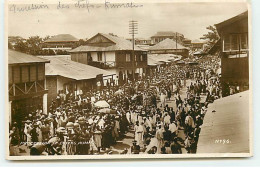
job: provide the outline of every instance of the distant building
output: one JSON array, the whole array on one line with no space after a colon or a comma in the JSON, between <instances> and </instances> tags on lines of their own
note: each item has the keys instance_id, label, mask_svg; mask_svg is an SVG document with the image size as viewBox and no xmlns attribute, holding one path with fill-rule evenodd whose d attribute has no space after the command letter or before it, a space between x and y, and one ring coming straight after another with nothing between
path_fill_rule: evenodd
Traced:
<instances>
[{"instance_id":1,"label":"distant building","mask_svg":"<svg viewBox=\"0 0 260 173\"><path fill-rule=\"evenodd\" d=\"M242 91L249 89L249 54L248 31L248 11L243 13L215 25L217 29L218 33L220 37L221 49L221 79L223 91L223 96L228 95L229 91L229 87L233 87Z\"/></svg>"},{"instance_id":2,"label":"distant building","mask_svg":"<svg viewBox=\"0 0 260 173\"><path fill-rule=\"evenodd\" d=\"M171 54L180 55L186 58L189 56L189 49L177 43L173 40L168 38L164 40L149 48L149 52L153 54Z\"/></svg>"},{"instance_id":3,"label":"distant building","mask_svg":"<svg viewBox=\"0 0 260 173\"><path fill-rule=\"evenodd\" d=\"M76 43L80 40L78 39L73 36L69 34L60 34L55 36L54 36L48 39L43 43L42 47L43 51L45 49L51 49L55 51L60 50L71 50L75 44Z\"/></svg>"},{"instance_id":4,"label":"distant building","mask_svg":"<svg viewBox=\"0 0 260 173\"><path fill-rule=\"evenodd\" d=\"M65 92L73 93L76 95L81 94L90 90L91 89L97 89L97 83L100 82L101 86L106 86L107 82L111 83L114 78L113 77L114 74L108 71L94 67L84 64L73 61L68 57L44 57L51 62L46 65L46 87L48 90L48 109L52 102L56 100L57 94L62 93L60 92L67 93Z\"/></svg>"},{"instance_id":5,"label":"distant building","mask_svg":"<svg viewBox=\"0 0 260 173\"><path fill-rule=\"evenodd\" d=\"M203 41L196 39L197 40L192 40L191 43L191 49L194 51L203 49L205 44Z\"/></svg>"},{"instance_id":6,"label":"distant building","mask_svg":"<svg viewBox=\"0 0 260 173\"><path fill-rule=\"evenodd\" d=\"M151 40L149 39L139 38L135 38L135 45L151 45ZM126 39L129 40L131 42L132 42L132 38L128 38L130 39Z\"/></svg>"},{"instance_id":7,"label":"distant building","mask_svg":"<svg viewBox=\"0 0 260 173\"><path fill-rule=\"evenodd\" d=\"M182 40L183 46L187 47L191 47L191 40L186 38Z\"/></svg>"},{"instance_id":8,"label":"distant building","mask_svg":"<svg viewBox=\"0 0 260 173\"><path fill-rule=\"evenodd\" d=\"M9 97L10 121L11 123L16 122L20 126L25 119L28 114L34 112L38 109L43 110L43 113L47 114L47 95L48 91L45 87L45 63L48 63L50 61L30 55L12 50L8 50L8 68L9 76L8 74L9 81L8 85Z\"/></svg>"},{"instance_id":9,"label":"distant building","mask_svg":"<svg viewBox=\"0 0 260 173\"><path fill-rule=\"evenodd\" d=\"M176 32L168 31L160 31L155 34L156 35L151 36L151 44L156 44L166 39L167 38L175 40L178 40L176 41L180 44L182 44L183 38L184 40L184 35L180 33Z\"/></svg>"},{"instance_id":10,"label":"distant building","mask_svg":"<svg viewBox=\"0 0 260 173\"><path fill-rule=\"evenodd\" d=\"M71 60L93 66L100 68L105 69L114 73L117 75L117 79L121 84L128 79L132 80L136 78L140 75L146 74L147 62L147 51L143 50L136 46L134 50L134 58L133 55L133 48L131 42L123 38L114 35L98 33L87 41L86 45L78 47L70 51L71 55Z\"/></svg>"}]
</instances>

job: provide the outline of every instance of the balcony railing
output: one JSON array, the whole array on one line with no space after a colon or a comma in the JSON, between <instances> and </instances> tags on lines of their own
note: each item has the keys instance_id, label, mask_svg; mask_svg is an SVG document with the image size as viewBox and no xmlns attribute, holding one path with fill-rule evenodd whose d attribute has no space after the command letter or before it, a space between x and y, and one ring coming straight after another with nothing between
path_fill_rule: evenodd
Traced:
<instances>
[{"instance_id":1,"label":"balcony railing","mask_svg":"<svg viewBox=\"0 0 260 173\"><path fill-rule=\"evenodd\" d=\"M143 67L147 66L147 62L145 61L129 62L117 62L117 63L113 61L101 62L96 61L92 61L87 64L98 68L106 69L115 68L133 67Z\"/></svg>"},{"instance_id":2,"label":"balcony railing","mask_svg":"<svg viewBox=\"0 0 260 173\"><path fill-rule=\"evenodd\" d=\"M116 63L113 61L101 62L95 61L91 61L93 62L89 62L88 64L95 67L104 69L108 69L116 67Z\"/></svg>"}]
</instances>

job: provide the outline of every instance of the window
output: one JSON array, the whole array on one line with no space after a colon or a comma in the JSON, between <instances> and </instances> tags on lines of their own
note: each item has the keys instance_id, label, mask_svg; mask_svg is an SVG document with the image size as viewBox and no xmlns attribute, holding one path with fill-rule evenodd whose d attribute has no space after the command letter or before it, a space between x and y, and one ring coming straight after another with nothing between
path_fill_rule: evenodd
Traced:
<instances>
[{"instance_id":1,"label":"window","mask_svg":"<svg viewBox=\"0 0 260 173\"><path fill-rule=\"evenodd\" d=\"M87 55L87 62L92 62L92 57L90 52L88 52Z\"/></svg>"},{"instance_id":2,"label":"window","mask_svg":"<svg viewBox=\"0 0 260 173\"><path fill-rule=\"evenodd\" d=\"M126 54L126 62L130 62L131 61L131 57L130 54Z\"/></svg>"},{"instance_id":3,"label":"window","mask_svg":"<svg viewBox=\"0 0 260 173\"><path fill-rule=\"evenodd\" d=\"M247 37L247 33L242 33L244 34L231 34L224 36L223 41L223 50L224 52L233 51L237 51L244 50L248 49Z\"/></svg>"},{"instance_id":4,"label":"window","mask_svg":"<svg viewBox=\"0 0 260 173\"><path fill-rule=\"evenodd\" d=\"M231 41L231 50L239 50L239 43L238 38L239 40L239 35L231 35L231 39L230 37Z\"/></svg>"},{"instance_id":5,"label":"window","mask_svg":"<svg viewBox=\"0 0 260 173\"><path fill-rule=\"evenodd\" d=\"M140 61L143 61L143 55L140 55Z\"/></svg>"},{"instance_id":6,"label":"window","mask_svg":"<svg viewBox=\"0 0 260 173\"><path fill-rule=\"evenodd\" d=\"M247 41L248 43L247 38L247 32L246 34L242 34L240 38L241 49L244 49L242 50L247 49L248 49L248 45Z\"/></svg>"},{"instance_id":7,"label":"window","mask_svg":"<svg viewBox=\"0 0 260 173\"><path fill-rule=\"evenodd\" d=\"M97 56L98 59L96 60L101 61L102 61L102 52L98 52L97 55Z\"/></svg>"}]
</instances>

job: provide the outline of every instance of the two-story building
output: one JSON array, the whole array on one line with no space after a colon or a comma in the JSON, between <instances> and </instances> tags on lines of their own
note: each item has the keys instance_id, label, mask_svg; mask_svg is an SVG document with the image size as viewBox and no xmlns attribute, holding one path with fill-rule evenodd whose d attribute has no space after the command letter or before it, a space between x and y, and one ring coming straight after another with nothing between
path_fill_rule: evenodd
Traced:
<instances>
[{"instance_id":1,"label":"two-story building","mask_svg":"<svg viewBox=\"0 0 260 173\"><path fill-rule=\"evenodd\" d=\"M83 46L80 46L70 51L71 56L71 60L74 61L93 66L104 69L111 72L116 74L116 79L120 84L127 80L127 79L132 80L136 79L138 76L142 76L146 73L147 63L147 51L135 46L133 51L133 46L131 42L123 38L114 35L98 33L87 41L87 44Z\"/></svg>"},{"instance_id":2,"label":"two-story building","mask_svg":"<svg viewBox=\"0 0 260 173\"><path fill-rule=\"evenodd\" d=\"M177 40L178 43L181 44L182 44L182 42L184 39L184 35L180 33L176 32L168 31L160 31L155 34L156 35L151 36L151 44L153 44L153 45L158 43L168 38L170 39Z\"/></svg>"},{"instance_id":3,"label":"two-story building","mask_svg":"<svg viewBox=\"0 0 260 173\"><path fill-rule=\"evenodd\" d=\"M190 46L192 50L192 51L196 51L201 50L203 49L205 44L204 41L197 39L196 40L192 40L191 42L191 46Z\"/></svg>"},{"instance_id":4,"label":"two-story building","mask_svg":"<svg viewBox=\"0 0 260 173\"><path fill-rule=\"evenodd\" d=\"M182 45L186 47L191 47L191 40L187 38L184 38L182 41Z\"/></svg>"},{"instance_id":5,"label":"two-story building","mask_svg":"<svg viewBox=\"0 0 260 173\"><path fill-rule=\"evenodd\" d=\"M53 36L45 41L44 42L42 45L42 49L45 50L51 49L55 51L59 50L68 51L66 50L71 50L75 44L76 43L80 40L69 34L60 34L58 35Z\"/></svg>"},{"instance_id":6,"label":"two-story building","mask_svg":"<svg viewBox=\"0 0 260 173\"><path fill-rule=\"evenodd\" d=\"M232 87L239 89L239 91L243 91L249 89L249 52L248 29L248 11L243 13L215 25L217 29L218 33L220 37L221 49L221 79L223 91L223 96L229 95L229 88Z\"/></svg>"},{"instance_id":7,"label":"two-story building","mask_svg":"<svg viewBox=\"0 0 260 173\"><path fill-rule=\"evenodd\" d=\"M139 38L135 38L135 45L151 45L151 39ZM129 38L125 40L130 40L128 41L132 42L132 38Z\"/></svg>"},{"instance_id":8,"label":"two-story building","mask_svg":"<svg viewBox=\"0 0 260 173\"><path fill-rule=\"evenodd\" d=\"M48 92L46 88L45 81L45 63L48 63L49 61L44 59L23 53L12 50L8 50L8 80L9 102L9 118L11 123L15 122L19 125L23 124L21 123L29 113L35 112L38 108L39 109L43 110L43 113L47 113L47 94Z\"/></svg>"},{"instance_id":9,"label":"two-story building","mask_svg":"<svg viewBox=\"0 0 260 173\"><path fill-rule=\"evenodd\" d=\"M180 55L184 58L187 58L189 55L189 49L181 45L175 41L171 39L168 38L164 40L149 48L149 52L152 54L171 54Z\"/></svg>"}]
</instances>

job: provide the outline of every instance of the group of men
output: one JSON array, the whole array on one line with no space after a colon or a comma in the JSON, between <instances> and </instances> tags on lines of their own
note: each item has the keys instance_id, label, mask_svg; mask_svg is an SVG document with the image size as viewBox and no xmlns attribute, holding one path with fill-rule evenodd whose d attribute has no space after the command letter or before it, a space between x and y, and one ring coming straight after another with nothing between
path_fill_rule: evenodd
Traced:
<instances>
[{"instance_id":1,"label":"group of men","mask_svg":"<svg viewBox=\"0 0 260 173\"><path fill-rule=\"evenodd\" d=\"M13 124L10 133L10 145L26 145L30 150L32 155L37 155L45 153L49 155L77 155L100 154L109 154L113 153L111 146L115 145L117 141L123 139L125 134L133 131L134 135L134 140L132 145L128 148L123 149L122 154L138 154L142 153L153 154L182 154L184 147L188 153L196 153L196 148L199 137L200 129L206 112L207 104L220 97L221 91L218 75L216 75L215 63L204 62L195 68L176 65L170 65L156 69L156 72L149 76L133 81L128 81L122 86L115 86L98 90L93 90L76 95L72 92L60 92L49 108L49 113L46 115L39 109L26 117L22 128L18 129L16 123ZM105 105L96 105L98 101L102 101ZM186 84L188 79L192 81L188 87ZM186 94L180 93L181 90L185 90ZM202 101L203 94L206 99ZM184 133L181 137L180 133Z\"/></svg>"}]
</instances>

